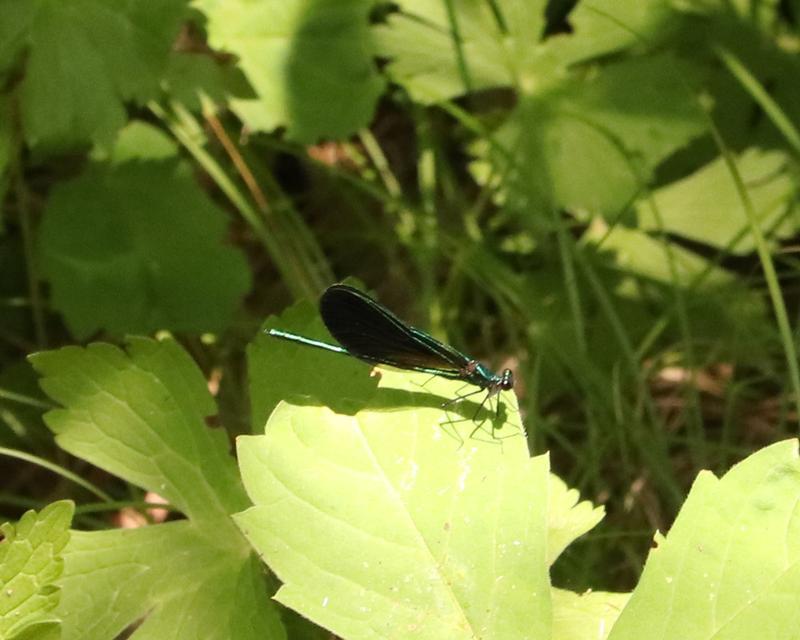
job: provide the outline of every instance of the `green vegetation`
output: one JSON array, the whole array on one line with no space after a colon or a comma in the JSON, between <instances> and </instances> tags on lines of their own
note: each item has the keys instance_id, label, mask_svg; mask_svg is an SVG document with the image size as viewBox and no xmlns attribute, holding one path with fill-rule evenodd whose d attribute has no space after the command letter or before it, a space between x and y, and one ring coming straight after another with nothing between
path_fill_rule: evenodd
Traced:
<instances>
[{"instance_id":1,"label":"green vegetation","mask_svg":"<svg viewBox=\"0 0 800 640\"><path fill-rule=\"evenodd\" d=\"M792 637L800 609L800 499L797 243L800 225L800 3L795 0L210 0L0 0L0 522L5 522L0 543L0 638L286 638L683 639ZM350 277L407 320L499 369L510 366L519 381L495 424L470 435L475 405L440 407L460 386L450 381L367 366L353 359L269 339L266 326L329 340L315 307L324 287Z\"/></svg>"}]
</instances>

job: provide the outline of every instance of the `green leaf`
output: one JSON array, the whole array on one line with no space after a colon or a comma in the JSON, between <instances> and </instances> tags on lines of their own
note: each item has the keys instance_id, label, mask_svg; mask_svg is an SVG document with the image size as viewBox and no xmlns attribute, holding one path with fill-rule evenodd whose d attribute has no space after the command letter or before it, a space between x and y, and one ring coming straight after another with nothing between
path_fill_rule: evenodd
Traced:
<instances>
[{"instance_id":1,"label":"green leaf","mask_svg":"<svg viewBox=\"0 0 800 640\"><path fill-rule=\"evenodd\" d=\"M645 43L652 48L667 38L680 23L673 7L673 0L649 0L645 2L638 0L580 0L567 18L572 29L570 34L555 36L547 44L565 67L640 46Z\"/></svg>"},{"instance_id":2,"label":"green leaf","mask_svg":"<svg viewBox=\"0 0 800 640\"><path fill-rule=\"evenodd\" d=\"M133 637L166 639L196 637L218 639L285 638L275 605L269 601L259 563L250 557L250 549L228 515L248 505L224 431L207 428L205 418L217 411L200 370L173 340L130 339L127 352L107 344L93 344L86 348L70 347L30 356L42 376L41 384L50 397L65 407L49 412L45 418L63 449L135 484L164 496L191 519L138 529L74 534L65 554L62 599L57 611L64 621L64 638L114 638L131 624L144 620Z\"/></svg>"},{"instance_id":3,"label":"green leaf","mask_svg":"<svg viewBox=\"0 0 800 640\"><path fill-rule=\"evenodd\" d=\"M32 510L25 513L16 524L4 524L0 529L4 539L0 540L0 637L10 640L29 636L35 629L37 637L46 629L52 634L58 627L57 620L53 619L52 612L59 602L60 590L55 584L63 570L62 552L70 537L69 527L74 508L73 502L60 501L48 505L38 513Z\"/></svg>"},{"instance_id":4,"label":"green leaf","mask_svg":"<svg viewBox=\"0 0 800 640\"><path fill-rule=\"evenodd\" d=\"M416 101L429 104L456 97L472 91L495 87L514 86L523 81L519 76L543 33L545 1L539 0L501 0L495 3L477 2L453 2L454 16L448 16L447 3L422 0L401 0L397 4L403 12L389 15L386 24L374 27L373 32L377 54L391 59L387 69L392 80L404 86Z\"/></svg>"},{"instance_id":5,"label":"green leaf","mask_svg":"<svg viewBox=\"0 0 800 640\"><path fill-rule=\"evenodd\" d=\"M200 638L211 640L259 640L284 639L285 635L274 605L268 599L260 565L256 559L248 557L246 545L237 532L229 539L230 532L202 529L187 522L174 522L145 528L87 533L74 532L72 541L66 551L62 601L57 611L64 621L64 639L113 638L132 623L143 620L133 637L137 640Z\"/></svg>"},{"instance_id":6,"label":"green leaf","mask_svg":"<svg viewBox=\"0 0 800 640\"><path fill-rule=\"evenodd\" d=\"M391 637L448 638L521 638L550 637L549 563L569 541L590 528L602 512L585 503L575 505L577 495L548 473L547 458L529 458L513 394L501 393L504 421L491 426L485 422L477 432L472 419L480 401L467 400L443 410L440 403L455 397L462 383L380 368L378 387L337 414L310 396L278 405L261 436L239 437L238 448L242 476L254 507L237 516L238 523L266 563L284 582L275 599L344 638ZM305 348L332 386L351 376L348 359ZM268 358L272 371L287 371L297 365L300 353L263 348L249 353L252 367L258 357ZM280 320L295 329L312 312L300 306ZM300 381L298 391L309 385L317 395L323 385ZM359 363L364 380L371 380L365 367Z\"/></svg>"},{"instance_id":7,"label":"green leaf","mask_svg":"<svg viewBox=\"0 0 800 640\"><path fill-rule=\"evenodd\" d=\"M524 211L546 211L563 208L615 216L627 207L649 179L658 164L704 131L705 124L702 115L689 98L685 85L692 71L669 54L625 60L599 68L586 77L571 77L522 100L506 122L493 136L493 145L475 149L492 164L495 174L508 176L505 186L507 206ZM630 92L631 83L636 86L636 92Z\"/></svg>"},{"instance_id":8,"label":"green leaf","mask_svg":"<svg viewBox=\"0 0 800 640\"><path fill-rule=\"evenodd\" d=\"M374 64L368 44L368 16L373 4L372 0L194 0L193 4L206 14L209 40L213 47L238 55L240 67L255 91L257 99L233 99L231 106L251 130L271 131L278 127L286 127L288 137L303 142L312 142L321 137L346 137L369 123L384 85Z\"/></svg>"},{"instance_id":9,"label":"green leaf","mask_svg":"<svg viewBox=\"0 0 800 640\"><path fill-rule=\"evenodd\" d=\"M392 79L404 87L416 101L431 104L487 88L510 87L526 95L536 94L552 83L568 77L568 68L577 63L622 51L645 42L656 44L670 33L669 25L675 22L675 15L667 0L640 1L634 0L583 0L568 17L573 33L543 39L545 2L538 0L499 0L495 2L453 2L453 16L448 14L447 3L422 0L401 0L396 3L402 11L389 15L385 24L373 28L376 53L390 59L387 70ZM628 84L624 93L633 102L636 92L630 92Z\"/></svg>"},{"instance_id":10,"label":"green leaf","mask_svg":"<svg viewBox=\"0 0 800 640\"><path fill-rule=\"evenodd\" d=\"M240 437L238 447L242 476L255 507L237 516L237 522L265 561L284 582L275 598L342 637L377 637L464 638L548 637L550 625L550 601L546 557L546 510L548 490L548 458L528 459L523 438L508 438L503 449L495 443L467 440L462 447L443 431L444 412L439 409L364 410L353 416L336 414L325 408L282 404L271 417L264 436ZM400 398L410 392L382 390Z\"/></svg>"},{"instance_id":11,"label":"green leaf","mask_svg":"<svg viewBox=\"0 0 800 640\"><path fill-rule=\"evenodd\" d=\"M703 290L728 286L736 283L737 279L733 274L694 252L673 243L654 237L646 232L618 225L610 229L602 221L598 220L587 229L583 239L606 251L614 251L614 265L626 273L661 283L688 287L702 279ZM673 262L675 274L670 268L670 258Z\"/></svg>"},{"instance_id":12,"label":"green leaf","mask_svg":"<svg viewBox=\"0 0 800 640\"><path fill-rule=\"evenodd\" d=\"M658 215L653 209L653 203L645 199L636 205L640 228L644 230L660 230L659 217L663 226L663 230L740 255L755 251L755 243L740 194L724 160L719 158L689 176L657 190L652 196ZM797 227L792 211L796 208L797 184L789 169L790 163L787 155L779 151L764 151L749 148L739 156L737 166L747 190L757 220L763 231L772 239L784 238L794 234Z\"/></svg>"},{"instance_id":13,"label":"green leaf","mask_svg":"<svg viewBox=\"0 0 800 640\"><path fill-rule=\"evenodd\" d=\"M41 386L50 397L65 407L45 414L46 423L56 434L56 440L63 449L139 486L160 494L195 521L219 520L231 511L241 508L244 499L237 478L235 464L229 455L226 433L205 427L205 417L216 414L216 407L199 369L182 349L172 340L156 341L143 338L131 338L126 352L110 344L94 343L85 348L69 347L33 355L30 360L42 377Z\"/></svg>"},{"instance_id":14,"label":"green leaf","mask_svg":"<svg viewBox=\"0 0 800 640\"><path fill-rule=\"evenodd\" d=\"M651 638L746 640L754 638L790 638L798 632L797 595L800 591L800 512L797 507L800 493L800 463L797 440L787 440L762 449L734 467L721 479L706 471L700 473L668 536L656 536L657 547L650 552L641 580L609 637L613 640Z\"/></svg>"},{"instance_id":15,"label":"green leaf","mask_svg":"<svg viewBox=\"0 0 800 640\"><path fill-rule=\"evenodd\" d=\"M250 284L249 270L241 252L223 244L227 217L197 186L187 165L174 159L158 161L127 162L116 166L94 166L74 180L55 186L41 221L38 240L42 274L52 285L52 306L62 313L73 335L82 339L102 329L112 334L149 333L162 329L191 332L219 331L228 326L230 318Z\"/></svg>"},{"instance_id":16,"label":"green leaf","mask_svg":"<svg viewBox=\"0 0 800 640\"><path fill-rule=\"evenodd\" d=\"M403 85L417 102L435 103L489 87L511 87L519 93L519 104L502 127L474 149L479 158L488 159L494 176L506 176L504 200L509 207L523 211L582 210L613 216L631 204L660 162L705 131L706 123L689 90L698 72L686 63L669 54L611 58L611 62L586 69L569 67L574 63L626 50L655 30L665 31L676 17L668 3L600 0L580 3L569 17L576 31L540 41L544 3L507 0L494 3L454 3L454 16L447 15L446 4L410 0L398 3L403 12L390 15L386 25L374 28L377 51L392 60L387 68L393 80ZM484 164L477 179L490 175Z\"/></svg>"},{"instance_id":17,"label":"green leaf","mask_svg":"<svg viewBox=\"0 0 800 640\"><path fill-rule=\"evenodd\" d=\"M557 640L605 640L630 596L626 593L595 592L589 591L581 594L554 588L552 592L553 612L553 630L552 639Z\"/></svg>"},{"instance_id":18,"label":"green leaf","mask_svg":"<svg viewBox=\"0 0 800 640\"><path fill-rule=\"evenodd\" d=\"M102 0L29 0L25 3L11 1L0 7L0 13L8 20L7 4L31 4L25 15L25 32L15 32L16 47L23 39L29 52L22 88L22 112L26 138L30 144L66 147L92 142L108 143L126 120L125 101L143 103L157 94L159 81L166 65L170 49L186 11L184 1L154 0L145 4L132 2L112 3Z\"/></svg>"}]
</instances>

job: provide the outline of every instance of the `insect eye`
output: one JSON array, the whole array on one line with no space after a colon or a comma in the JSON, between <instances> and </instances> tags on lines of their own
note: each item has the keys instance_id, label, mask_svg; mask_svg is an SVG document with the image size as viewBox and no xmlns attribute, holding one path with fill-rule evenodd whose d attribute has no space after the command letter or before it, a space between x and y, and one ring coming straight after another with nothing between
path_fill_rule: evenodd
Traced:
<instances>
[{"instance_id":1,"label":"insect eye","mask_svg":"<svg viewBox=\"0 0 800 640\"><path fill-rule=\"evenodd\" d=\"M513 374L510 369L506 369L502 375L501 388L504 390L512 390L514 382L513 381Z\"/></svg>"}]
</instances>

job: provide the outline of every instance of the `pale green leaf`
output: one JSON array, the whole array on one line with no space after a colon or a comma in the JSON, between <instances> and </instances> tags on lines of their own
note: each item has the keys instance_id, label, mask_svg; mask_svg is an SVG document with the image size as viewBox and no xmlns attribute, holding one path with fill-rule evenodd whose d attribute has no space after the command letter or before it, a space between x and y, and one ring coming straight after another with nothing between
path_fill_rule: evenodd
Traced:
<instances>
[{"instance_id":1,"label":"pale green leaf","mask_svg":"<svg viewBox=\"0 0 800 640\"><path fill-rule=\"evenodd\" d=\"M458 429L463 437L473 429L471 420L457 423L439 408L402 408L402 398L413 401L415 392L381 387L375 397L395 400L348 416L315 406L280 405L267 424L265 436L240 437L238 449L243 478L255 507L237 516L237 522L263 558L284 582L276 599L345 638L546 638L550 630L550 592L547 571L547 540L548 464L545 456L529 460L523 437L510 437L501 441L464 440L462 447L451 429ZM435 379L426 389L431 393L450 393L459 385ZM518 429L509 423L501 433Z\"/></svg>"},{"instance_id":2,"label":"pale green leaf","mask_svg":"<svg viewBox=\"0 0 800 640\"><path fill-rule=\"evenodd\" d=\"M135 529L85 533L75 531L64 557L63 597L57 611L64 621L64 639L103 639L117 637L120 632L133 622L143 621L132 637L136 640L181 640L187 638L202 638L206 640L285 640L285 635L275 608L269 601L257 559L248 559L246 547L238 534L210 529L204 531L185 521Z\"/></svg>"},{"instance_id":3,"label":"pale green leaf","mask_svg":"<svg viewBox=\"0 0 800 640\"><path fill-rule=\"evenodd\" d=\"M400 11L389 15L385 23L373 28L376 53L390 59L387 70L392 79L406 88L415 100L428 105L486 88L511 87L524 94L535 95L553 83L569 77L568 70L571 65L628 49L643 42L653 45L669 34L676 17L668 0L656 0L642 3L638 0L586 0L579 2L568 18L572 28L571 33L554 36L544 40L544 14L547 3L540 0L500 0L491 3L474 1L453 2L453 15L448 14L447 3L422 0L402 0L397 3ZM635 92L625 91L631 101Z\"/></svg>"},{"instance_id":4,"label":"pale green leaf","mask_svg":"<svg viewBox=\"0 0 800 640\"><path fill-rule=\"evenodd\" d=\"M64 638L114 638L132 624L138 624L133 638L167 640L200 637L215 640L283 639L285 634L258 564L229 514L248 505L224 430L208 428L204 419L217 411L202 373L174 340L130 339L126 352L109 344L93 344L86 348L68 347L30 357L42 377L41 384L50 397L65 407L48 412L45 418L63 449L131 482L163 496L191 519L137 529L74 534L65 552L62 599L57 612L64 622Z\"/></svg>"},{"instance_id":5,"label":"pale green leaf","mask_svg":"<svg viewBox=\"0 0 800 640\"><path fill-rule=\"evenodd\" d=\"M258 96L252 99L234 99L230 105L251 130L270 131L285 126L289 138L310 143L321 137L346 137L369 123L384 84L377 72L368 43L368 14L373 4L372 0L194 0L193 5L205 12L210 43L216 48L239 56L239 65Z\"/></svg>"},{"instance_id":6,"label":"pale green leaf","mask_svg":"<svg viewBox=\"0 0 800 640\"><path fill-rule=\"evenodd\" d=\"M56 583L63 570L62 552L70 537L69 527L74 509L73 503L66 501L58 501L47 506L38 513L32 510L25 513L16 524L5 523L0 529L2 536L0 540L0 637L9 640L24 637L34 637L30 634L54 633L58 626L52 615L52 611L58 604L61 593Z\"/></svg>"},{"instance_id":7,"label":"pale green leaf","mask_svg":"<svg viewBox=\"0 0 800 640\"><path fill-rule=\"evenodd\" d=\"M594 592L590 591L580 594L565 590L553 589L552 593L553 615L553 640L605 640L630 596L626 593Z\"/></svg>"},{"instance_id":8,"label":"pale green leaf","mask_svg":"<svg viewBox=\"0 0 800 640\"><path fill-rule=\"evenodd\" d=\"M216 414L216 407L200 371L186 353L172 340L155 341L143 338L131 338L125 351L109 344L95 343L85 348L69 347L30 356L31 361L42 377L41 386L50 397L65 407L45 414L46 423L55 432L58 444L67 451L139 486L160 494L197 522L225 520L227 514L242 507L245 500L238 481L235 463L229 454L226 434L221 430L212 430L205 425L205 417Z\"/></svg>"},{"instance_id":9,"label":"pale green leaf","mask_svg":"<svg viewBox=\"0 0 800 640\"><path fill-rule=\"evenodd\" d=\"M800 463L797 440L788 440L762 449L734 467L720 480L709 472L701 472L668 535L656 537L657 547L650 552L641 580L609 637L613 640L635 639L730 640L751 640L755 638L793 638L800 627L800 609L797 605L800 588Z\"/></svg>"},{"instance_id":10,"label":"pale green leaf","mask_svg":"<svg viewBox=\"0 0 800 640\"><path fill-rule=\"evenodd\" d=\"M397 3L402 12L389 15L386 24L375 26L373 33L377 54L391 59L387 70L392 79L405 87L417 102L434 103L473 91L494 87L516 86L520 80L518 76L543 33L545 1L537 0L501 0L493 4L471 0L451 3L455 10L452 17L448 14L447 3L421 0L403 0ZM492 10L497 7L502 23Z\"/></svg>"},{"instance_id":11,"label":"pale green leaf","mask_svg":"<svg viewBox=\"0 0 800 640\"><path fill-rule=\"evenodd\" d=\"M603 251L613 251L615 266L626 273L664 284L674 284L685 287L702 282L703 289L733 285L737 280L733 274L694 252L640 230L618 225L610 229L603 221L595 219L582 238L587 242L593 244ZM674 271L670 267L670 259L673 263ZM625 294L624 289L618 292Z\"/></svg>"},{"instance_id":12,"label":"pale green leaf","mask_svg":"<svg viewBox=\"0 0 800 640\"><path fill-rule=\"evenodd\" d=\"M639 227L644 230L662 230L738 254L746 254L755 250L755 242L740 193L724 160L720 158L686 177L654 192L652 201L642 200L636 205ZM795 214L789 214L796 206L797 184L789 169L789 158L781 151L764 151L749 149L740 155L737 165L751 202L757 222L765 234L775 239L792 235L797 227Z\"/></svg>"},{"instance_id":13,"label":"pale green leaf","mask_svg":"<svg viewBox=\"0 0 800 640\"><path fill-rule=\"evenodd\" d=\"M227 217L196 185L189 166L174 158L93 166L76 179L58 184L53 190L43 216L38 236L42 275L52 284L52 306L61 312L74 336L84 338L102 329L112 334L149 333L162 329L191 332L222 331L250 285L250 274L241 251L225 244ZM118 153L130 158L129 148Z\"/></svg>"},{"instance_id":14,"label":"pale green leaf","mask_svg":"<svg viewBox=\"0 0 800 640\"><path fill-rule=\"evenodd\" d=\"M644 44L651 47L663 40L680 24L673 7L674 0L580 0L568 17L572 33L553 37L548 43L563 65L570 65L620 52L626 49L640 47Z\"/></svg>"},{"instance_id":15,"label":"pale green leaf","mask_svg":"<svg viewBox=\"0 0 800 640\"><path fill-rule=\"evenodd\" d=\"M60 640L62 637L60 620L50 620L34 624L26 628L8 640Z\"/></svg>"}]
</instances>

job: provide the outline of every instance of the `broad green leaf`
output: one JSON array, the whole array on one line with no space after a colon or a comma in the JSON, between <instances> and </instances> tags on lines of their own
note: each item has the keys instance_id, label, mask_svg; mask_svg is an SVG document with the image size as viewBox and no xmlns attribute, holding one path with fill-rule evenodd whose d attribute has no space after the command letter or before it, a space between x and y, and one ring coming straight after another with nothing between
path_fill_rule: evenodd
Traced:
<instances>
[{"instance_id":1,"label":"broad green leaf","mask_svg":"<svg viewBox=\"0 0 800 640\"><path fill-rule=\"evenodd\" d=\"M614 263L617 268L629 274L664 284L676 284L683 287L702 284L703 289L733 285L737 280L733 274L694 252L639 230L617 225L611 229L601 220L594 220L583 237L584 241L596 245L601 251L614 251ZM670 266L670 259L674 265L674 274Z\"/></svg>"},{"instance_id":2,"label":"broad green leaf","mask_svg":"<svg viewBox=\"0 0 800 640\"><path fill-rule=\"evenodd\" d=\"M583 119L621 150L638 168L644 178L664 159L706 131L706 120L697 105L691 89L697 79L698 74L695 68L673 55L664 53L650 56L625 58L616 63L596 67L584 77L572 76L544 95L554 111L574 119ZM594 172L602 171L602 167L594 166ZM577 148L572 156L576 156L581 152Z\"/></svg>"},{"instance_id":3,"label":"broad green leaf","mask_svg":"<svg viewBox=\"0 0 800 640\"><path fill-rule=\"evenodd\" d=\"M270 131L285 126L289 138L310 143L321 137L346 137L369 123L384 84L377 72L368 43L368 15L373 5L373 0L193 0L193 5L205 13L210 44L216 48L238 56L240 67L255 91L257 98L232 100L231 106L251 130Z\"/></svg>"},{"instance_id":4,"label":"broad green leaf","mask_svg":"<svg viewBox=\"0 0 800 640\"><path fill-rule=\"evenodd\" d=\"M224 329L251 282L242 252L224 244L227 217L197 186L187 165L175 159L94 166L76 179L56 185L51 194L40 226L38 248L43 276L52 284L52 306L62 313L72 334L82 339L102 329L112 334L149 333L162 329L191 332L218 331Z\"/></svg>"},{"instance_id":5,"label":"broad green leaf","mask_svg":"<svg viewBox=\"0 0 800 640\"><path fill-rule=\"evenodd\" d=\"M65 147L95 142L108 143L126 120L125 101L142 103L156 95L160 78L165 68L172 43L185 16L185 0L153 0L146 3L126 2L108 2L104 0L31 0L21 3L11 1L0 6L0 13L8 20L9 4L28 4L23 31L15 31L16 48L24 41L28 56L22 87L22 112L26 138L29 143Z\"/></svg>"},{"instance_id":6,"label":"broad green leaf","mask_svg":"<svg viewBox=\"0 0 800 640\"><path fill-rule=\"evenodd\" d=\"M645 186L657 164L705 131L705 121L690 90L697 71L671 54L612 59L609 63L586 69L569 69L570 64L625 50L653 31L663 30L676 19L667 1L640 3L599 0L579 3L570 17L575 33L553 37L540 42L544 4L536 0L489 3L468 2L454 3L455 14L449 15L446 4L410 0L398 3L402 12L390 15L387 24L374 28L377 51L391 60L387 70L395 81L403 85L418 102L434 103L488 87L511 87L519 92L519 104L502 127L473 150L492 167L478 168L479 180L490 175L505 177L502 200L510 209L539 213L565 208L612 215L622 212Z\"/></svg>"},{"instance_id":7,"label":"broad green leaf","mask_svg":"<svg viewBox=\"0 0 800 640\"><path fill-rule=\"evenodd\" d=\"M56 583L63 570L62 552L70 537L69 527L75 505L68 501L58 501L47 506L38 513L32 510L25 513L16 524L5 523L0 529L2 536L0 540L0 637L9 640L30 636L35 630L37 634L56 633L58 626L52 610L57 606L61 593Z\"/></svg>"},{"instance_id":8,"label":"broad green leaf","mask_svg":"<svg viewBox=\"0 0 800 640\"><path fill-rule=\"evenodd\" d=\"M615 216L625 209L642 189L659 163L703 132L705 124L686 89L686 83L692 72L669 54L625 60L602 67L586 77L571 77L522 100L493 138L493 144L475 149L492 164L495 174L505 176L506 206L529 215L561 208ZM636 92L629 91L630 83L636 86Z\"/></svg>"},{"instance_id":9,"label":"broad green leaf","mask_svg":"<svg viewBox=\"0 0 800 640\"><path fill-rule=\"evenodd\" d=\"M588 591L582 594L554 588L552 592L553 614L553 640L605 640L631 594L623 593L597 592Z\"/></svg>"},{"instance_id":10,"label":"broad green leaf","mask_svg":"<svg viewBox=\"0 0 800 640\"><path fill-rule=\"evenodd\" d=\"M372 28L377 54L391 59L387 70L392 79L406 88L417 102L434 103L486 88L509 87L528 95L536 94L549 85L568 77L568 68L575 63L622 51L643 42L654 44L669 33L668 26L676 20L668 0L586 0L579 2L569 17L572 33L543 39L546 2L539 0L500 0L496 2L453 2L453 15L448 14L448 3L423 0L401 0L396 3L401 11L389 15L385 23ZM637 83L632 79L624 94L631 94L629 88Z\"/></svg>"},{"instance_id":11,"label":"broad green leaf","mask_svg":"<svg viewBox=\"0 0 800 640\"><path fill-rule=\"evenodd\" d=\"M566 66L617 53L630 48L640 47L645 44L651 47L668 37L679 22L673 6L675 0L580 0L567 18L572 29L571 34L555 36L548 43L561 63Z\"/></svg>"},{"instance_id":12,"label":"broad green leaf","mask_svg":"<svg viewBox=\"0 0 800 640\"><path fill-rule=\"evenodd\" d=\"M724 160L719 158L686 178L670 184L654 192L652 202L644 199L636 205L640 228L644 230L662 230L738 254L746 254L755 250L755 243L741 197L734 180ZM787 237L795 232L797 225L793 211L798 190L796 181L790 172L789 159L783 152L748 149L738 159L737 168L745 185L758 223L765 234L772 238Z\"/></svg>"},{"instance_id":13,"label":"broad green leaf","mask_svg":"<svg viewBox=\"0 0 800 640\"><path fill-rule=\"evenodd\" d=\"M539 0L501 0L495 3L469 1L452 3L455 12L452 17L448 14L447 3L422 0L402 0L397 3L402 12L389 15L386 24L375 26L373 33L377 54L390 58L387 70L392 79L405 87L417 102L433 103L459 96L469 92L494 87L517 86L525 81L520 76L543 33L545 1Z\"/></svg>"},{"instance_id":14,"label":"broad green leaf","mask_svg":"<svg viewBox=\"0 0 800 640\"><path fill-rule=\"evenodd\" d=\"M749 640L756 638L790 638L796 635L800 619L800 611L796 605L800 591L800 512L797 505L800 492L800 464L797 440L788 440L762 449L734 467L720 480L709 472L701 472L668 535L656 535L656 548L650 552L642 578L609 637L613 640L636 639L680 639Z\"/></svg>"},{"instance_id":15,"label":"broad green leaf","mask_svg":"<svg viewBox=\"0 0 800 640\"><path fill-rule=\"evenodd\" d=\"M37 624L33 624L14 636L11 640L60 640L62 636L61 633L61 623L57 620L50 620Z\"/></svg>"},{"instance_id":16,"label":"broad green leaf","mask_svg":"<svg viewBox=\"0 0 800 640\"><path fill-rule=\"evenodd\" d=\"M216 414L216 407L200 371L185 352L172 340L155 341L143 338L131 338L125 351L109 344L95 343L85 348L69 347L30 356L31 362L42 377L41 386L50 397L65 407L45 414L46 423L56 434L56 440L63 449L139 486L160 494L196 522L223 520L230 511L240 509L244 501L234 462L229 454L226 434L221 430L212 430L205 425L205 417Z\"/></svg>"},{"instance_id":17,"label":"broad green leaf","mask_svg":"<svg viewBox=\"0 0 800 640\"><path fill-rule=\"evenodd\" d=\"M264 436L240 437L238 445L241 473L255 507L237 516L241 528L284 584L275 598L344 638L397 637L465 638L548 637L550 623L547 566L569 542L592 527L603 512L577 500L577 494L548 472L544 458L529 459L513 394L502 393L501 423L493 422L496 405L477 419L487 419L476 432L473 417L483 397L441 410L441 403L457 395L461 383L378 368L379 386L358 403L356 383L348 390L343 381L351 377L348 360L306 348L310 361L317 360L316 373L351 399L344 412L334 413L315 398L336 398L313 378L314 367L299 364L311 379L297 381L298 390L310 387L315 397L299 398L293 404L281 403L267 422ZM249 353L252 368L259 358L268 359L273 371L287 371L298 365L299 352L286 353L264 346ZM296 329L311 312L299 306L279 321ZM314 325L303 335L319 335ZM371 379L362 364L362 378Z\"/></svg>"},{"instance_id":18,"label":"broad green leaf","mask_svg":"<svg viewBox=\"0 0 800 640\"><path fill-rule=\"evenodd\" d=\"M284 582L275 598L344 638L543 638L550 634L550 593L547 569L548 458L528 458L524 438L511 436L501 441L459 440L451 430L456 428L464 439L472 428L471 419L457 423L438 407L402 408L424 394L417 386L426 376L417 375L411 391L381 386L371 406L354 415L336 414L324 407L281 404L268 421L265 436L240 437L238 450L243 479L255 507L237 516L237 522L263 558ZM450 394L459 385L434 379L426 388L432 394ZM500 433L519 428L508 423Z\"/></svg>"},{"instance_id":19,"label":"broad green leaf","mask_svg":"<svg viewBox=\"0 0 800 640\"><path fill-rule=\"evenodd\" d=\"M162 495L188 516L189 520L138 529L75 534L66 550L61 603L57 611L64 621L64 638L114 638L129 625L144 620L132 637L162 639L199 637L226 640L286 637L256 561L250 557L250 549L229 516L247 505L225 431L208 428L204 419L217 411L200 370L173 340L130 339L126 352L109 344L93 344L86 348L68 347L30 357L42 377L41 384L50 397L65 407L49 412L45 418L63 449L133 483Z\"/></svg>"},{"instance_id":20,"label":"broad green leaf","mask_svg":"<svg viewBox=\"0 0 800 640\"><path fill-rule=\"evenodd\" d=\"M133 636L136 640L200 638L211 640L233 640L284 639L285 635L274 607L269 601L258 560L249 557L239 534L200 528L184 521L129 530L116 530L89 533L75 532L64 556L64 576L61 581L63 596L57 611L64 623L64 639L112 639L133 622L143 620Z\"/></svg>"}]
</instances>

